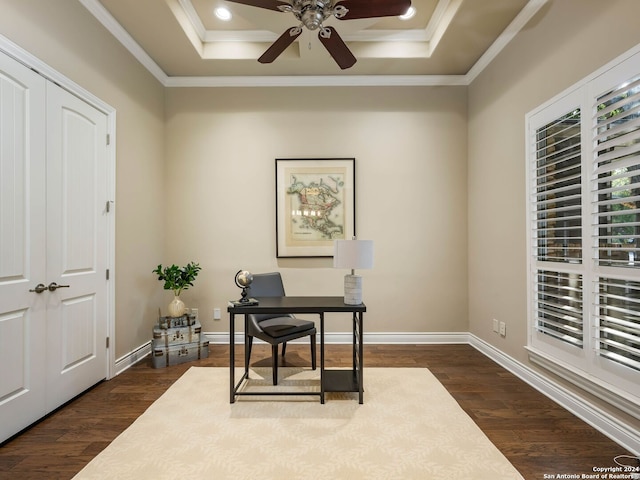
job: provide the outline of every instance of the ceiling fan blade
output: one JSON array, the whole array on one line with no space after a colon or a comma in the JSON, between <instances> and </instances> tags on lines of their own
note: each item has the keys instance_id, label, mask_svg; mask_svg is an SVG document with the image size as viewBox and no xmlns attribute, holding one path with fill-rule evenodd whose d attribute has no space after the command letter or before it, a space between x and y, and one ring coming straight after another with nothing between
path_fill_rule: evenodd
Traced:
<instances>
[{"instance_id":1,"label":"ceiling fan blade","mask_svg":"<svg viewBox=\"0 0 640 480\"><path fill-rule=\"evenodd\" d=\"M282 1L274 0L226 0L230 2L242 4L263 8L280 12L282 11L278 7L282 5L290 5L287 3Z\"/></svg>"},{"instance_id":2,"label":"ceiling fan blade","mask_svg":"<svg viewBox=\"0 0 640 480\"><path fill-rule=\"evenodd\" d=\"M349 68L355 64L357 60L334 28L329 26L321 29L318 35L319 39L342 70Z\"/></svg>"},{"instance_id":3,"label":"ceiling fan blade","mask_svg":"<svg viewBox=\"0 0 640 480\"><path fill-rule=\"evenodd\" d=\"M338 19L344 20L404 15L411 5L411 0L342 0L335 5L342 6L348 9L347 13Z\"/></svg>"},{"instance_id":4,"label":"ceiling fan blade","mask_svg":"<svg viewBox=\"0 0 640 480\"><path fill-rule=\"evenodd\" d=\"M299 27L292 27L283 33L264 53L258 60L261 63L271 63L302 33L302 29Z\"/></svg>"}]
</instances>

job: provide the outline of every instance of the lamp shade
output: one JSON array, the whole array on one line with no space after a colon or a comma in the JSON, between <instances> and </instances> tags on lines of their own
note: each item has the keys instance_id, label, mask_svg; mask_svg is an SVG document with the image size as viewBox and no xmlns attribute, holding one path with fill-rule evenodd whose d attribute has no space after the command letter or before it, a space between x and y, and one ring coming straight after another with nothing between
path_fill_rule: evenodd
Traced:
<instances>
[{"instance_id":1,"label":"lamp shade","mask_svg":"<svg viewBox=\"0 0 640 480\"><path fill-rule=\"evenodd\" d=\"M333 264L334 268L355 269L368 269L373 268L373 240L336 240L334 244L334 260Z\"/></svg>"}]
</instances>

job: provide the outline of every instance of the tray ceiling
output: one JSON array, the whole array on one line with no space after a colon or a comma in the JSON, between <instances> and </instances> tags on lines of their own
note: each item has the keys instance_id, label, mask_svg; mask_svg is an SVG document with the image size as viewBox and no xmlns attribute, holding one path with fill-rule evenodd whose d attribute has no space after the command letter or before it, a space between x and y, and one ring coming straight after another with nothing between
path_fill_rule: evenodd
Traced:
<instances>
[{"instance_id":1,"label":"tray ceiling","mask_svg":"<svg viewBox=\"0 0 640 480\"><path fill-rule=\"evenodd\" d=\"M346 70L340 70L318 39L317 33L306 30L286 51L271 64L260 64L256 60L283 32L299 23L292 15L221 0L79 0L83 5L117 38L165 85L225 85L438 84L467 84L509 41L544 4L547 0L411 0L417 14L407 21L394 17L341 21L333 18L325 22L337 30L357 59L357 64ZM217 7L225 7L232 13L232 19L227 22L218 19L214 12Z\"/></svg>"}]
</instances>

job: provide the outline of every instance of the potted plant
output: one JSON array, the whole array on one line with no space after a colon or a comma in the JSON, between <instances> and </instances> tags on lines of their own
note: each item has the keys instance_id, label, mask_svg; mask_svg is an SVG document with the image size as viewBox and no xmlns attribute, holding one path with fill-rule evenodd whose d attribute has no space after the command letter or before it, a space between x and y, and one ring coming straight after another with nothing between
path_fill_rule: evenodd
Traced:
<instances>
[{"instance_id":1,"label":"potted plant","mask_svg":"<svg viewBox=\"0 0 640 480\"><path fill-rule=\"evenodd\" d=\"M181 301L179 297L182 291L191 287L201 268L198 263L190 262L186 266L182 267L175 265L164 267L160 264L152 271L158 276L158 280L164 282L164 290L172 290L174 294L174 299L169 305L168 311L170 316L177 317L184 315L186 308L184 302Z\"/></svg>"}]
</instances>

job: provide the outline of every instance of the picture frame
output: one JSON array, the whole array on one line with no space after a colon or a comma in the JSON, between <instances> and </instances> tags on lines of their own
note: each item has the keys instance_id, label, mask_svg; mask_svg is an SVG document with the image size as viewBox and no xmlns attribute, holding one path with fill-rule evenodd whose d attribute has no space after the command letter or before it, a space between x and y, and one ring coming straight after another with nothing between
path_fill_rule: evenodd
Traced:
<instances>
[{"instance_id":1,"label":"picture frame","mask_svg":"<svg viewBox=\"0 0 640 480\"><path fill-rule=\"evenodd\" d=\"M307 257L333 257L334 239L351 239L355 234L355 158L311 158L307 159L275 159L276 187L276 258Z\"/></svg>"}]
</instances>

